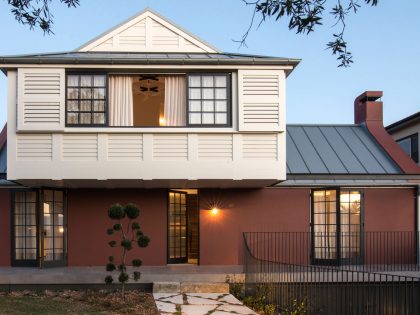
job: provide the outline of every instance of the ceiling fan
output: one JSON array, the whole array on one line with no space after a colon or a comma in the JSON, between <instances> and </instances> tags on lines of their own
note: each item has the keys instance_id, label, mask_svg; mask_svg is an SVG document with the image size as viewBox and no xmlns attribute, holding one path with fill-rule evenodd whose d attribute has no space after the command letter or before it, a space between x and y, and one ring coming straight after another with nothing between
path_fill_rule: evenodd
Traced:
<instances>
[{"instance_id":1,"label":"ceiling fan","mask_svg":"<svg viewBox=\"0 0 420 315\"><path fill-rule=\"evenodd\" d=\"M153 95L153 93L158 93L159 91L159 87L157 86L151 86L152 82L150 81L154 81L158 82L159 80L159 78L155 75L142 75L139 77L140 85L140 92L149 96ZM142 82L142 81L146 81L147 82Z\"/></svg>"}]
</instances>

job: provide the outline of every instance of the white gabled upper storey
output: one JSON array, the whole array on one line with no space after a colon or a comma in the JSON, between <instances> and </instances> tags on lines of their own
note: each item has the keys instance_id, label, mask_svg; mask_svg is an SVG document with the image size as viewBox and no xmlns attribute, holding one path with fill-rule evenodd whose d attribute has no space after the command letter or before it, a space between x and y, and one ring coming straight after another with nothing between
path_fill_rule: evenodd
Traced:
<instances>
[{"instance_id":1,"label":"white gabled upper storey","mask_svg":"<svg viewBox=\"0 0 420 315\"><path fill-rule=\"evenodd\" d=\"M92 51L113 52L175 52L204 53L217 53L218 51L213 47L195 36L190 34L178 26L157 14L149 9L146 9L133 17L111 29L80 47L75 51L86 52Z\"/></svg>"}]
</instances>

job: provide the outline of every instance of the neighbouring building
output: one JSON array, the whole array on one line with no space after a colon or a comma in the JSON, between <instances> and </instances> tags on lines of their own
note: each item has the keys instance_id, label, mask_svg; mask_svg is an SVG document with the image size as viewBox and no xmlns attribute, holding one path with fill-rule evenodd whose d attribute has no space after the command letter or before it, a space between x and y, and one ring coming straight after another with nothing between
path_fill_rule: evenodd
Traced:
<instances>
[{"instance_id":1,"label":"neighbouring building","mask_svg":"<svg viewBox=\"0 0 420 315\"><path fill-rule=\"evenodd\" d=\"M366 92L356 98L354 125L285 125L286 79L300 61L296 59L223 53L148 9L71 52L0 57L0 66L8 81L7 124L0 136L0 266L103 266L110 255L107 210L111 204L132 202L141 206L141 227L151 239L150 246L140 251L145 265L161 265L183 263L206 265L243 265L243 232L262 231L306 232L311 236L310 255L312 264L337 263L368 263L369 247L363 233L378 231L417 231L420 169L387 133L383 126L381 92ZM417 253L418 243L412 243L413 258Z\"/></svg>"},{"instance_id":2,"label":"neighbouring building","mask_svg":"<svg viewBox=\"0 0 420 315\"><path fill-rule=\"evenodd\" d=\"M420 166L420 155L419 150L420 144L420 140L419 136L420 132L420 111L414 114L400 120L387 126L386 129L388 132L394 139L413 160Z\"/></svg>"}]
</instances>

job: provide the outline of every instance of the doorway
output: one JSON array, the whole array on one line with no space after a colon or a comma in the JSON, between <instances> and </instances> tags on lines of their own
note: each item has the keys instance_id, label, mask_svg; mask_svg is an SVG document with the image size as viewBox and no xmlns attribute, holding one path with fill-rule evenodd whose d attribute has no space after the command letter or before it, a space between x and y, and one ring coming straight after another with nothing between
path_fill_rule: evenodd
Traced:
<instances>
[{"instance_id":1,"label":"doorway","mask_svg":"<svg viewBox=\"0 0 420 315\"><path fill-rule=\"evenodd\" d=\"M39 190L19 190L13 192L12 213L12 265L17 266L42 267L65 266L67 261L66 238L66 223L65 192L62 190L50 189L43 189Z\"/></svg>"},{"instance_id":2,"label":"doorway","mask_svg":"<svg viewBox=\"0 0 420 315\"><path fill-rule=\"evenodd\" d=\"M322 189L314 189L312 193L311 230L312 238L312 263L322 265L360 264L362 261L363 229L361 199L363 194L358 190Z\"/></svg>"},{"instance_id":3,"label":"doorway","mask_svg":"<svg viewBox=\"0 0 420 315\"><path fill-rule=\"evenodd\" d=\"M168 264L198 264L199 260L199 215L198 192L196 189L175 189L169 191L168 202L168 228L167 232L168 238L168 246L167 250Z\"/></svg>"}]
</instances>

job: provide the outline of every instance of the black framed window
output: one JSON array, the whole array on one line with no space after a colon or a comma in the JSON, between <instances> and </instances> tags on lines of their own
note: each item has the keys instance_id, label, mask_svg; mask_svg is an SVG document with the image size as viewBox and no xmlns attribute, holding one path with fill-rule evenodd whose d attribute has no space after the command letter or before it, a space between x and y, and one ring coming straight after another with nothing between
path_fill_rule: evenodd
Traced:
<instances>
[{"instance_id":1,"label":"black framed window","mask_svg":"<svg viewBox=\"0 0 420 315\"><path fill-rule=\"evenodd\" d=\"M99 126L103 126L107 124L107 74L77 74L67 73L66 98L66 126L90 126L94 125Z\"/></svg>"},{"instance_id":2,"label":"black framed window","mask_svg":"<svg viewBox=\"0 0 420 315\"><path fill-rule=\"evenodd\" d=\"M187 121L189 126L231 126L230 83L230 74L188 74L188 97L187 101L188 105Z\"/></svg>"},{"instance_id":3,"label":"black framed window","mask_svg":"<svg viewBox=\"0 0 420 315\"><path fill-rule=\"evenodd\" d=\"M396 141L409 156L417 163L419 162L419 146L418 133L417 133L401 139L400 139Z\"/></svg>"}]
</instances>

